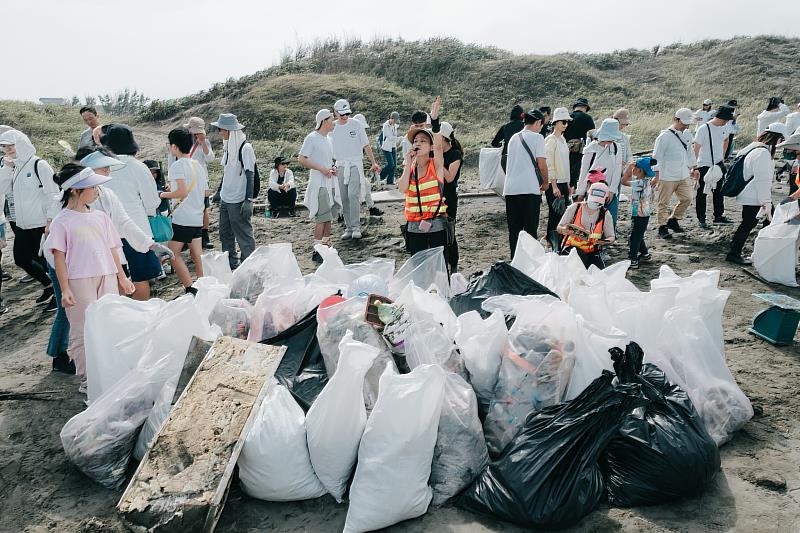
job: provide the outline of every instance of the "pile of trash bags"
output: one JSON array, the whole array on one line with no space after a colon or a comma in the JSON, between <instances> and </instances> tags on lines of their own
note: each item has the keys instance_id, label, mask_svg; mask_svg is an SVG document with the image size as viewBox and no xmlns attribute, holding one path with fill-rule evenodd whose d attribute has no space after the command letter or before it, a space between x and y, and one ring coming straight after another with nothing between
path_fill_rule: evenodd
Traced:
<instances>
[{"instance_id":1,"label":"pile of trash bags","mask_svg":"<svg viewBox=\"0 0 800 533\"><path fill-rule=\"evenodd\" d=\"M324 260L315 272L303 276L288 244L263 245L231 275L223 254L206 254L216 276L197 280L197 297L125 304L120 297L104 297L87 322L87 335L98 348L88 362L96 400L63 428L62 441L70 459L92 478L110 487L119 487L134 449L143 456L175 400L176 372L180 372L191 335L211 338L222 333L287 348L243 446L238 469L243 490L252 497L277 502L311 499L327 494L348 505L345 532L379 530L449 502L529 527L557 528L574 524L604 501L616 506L655 504L702 493L712 483L720 464L718 448L754 415L752 407L725 363L722 314L729 292L719 288L719 271L699 271L683 278L664 265L648 291L641 291L626 279L628 262L586 270L577 257L548 254L534 238L522 233L512 264L498 263L468 279L449 277L441 248L420 252L395 271L394 261L380 258L344 265L334 248L315 247ZM185 328L181 341L161 342L165 326ZM106 338L102 328L125 337L121 343ZM113 365L100 356L100 349L118 359ZM136 315L135 328L124 321L125 314ZM132 346L146 347L135 355Z\"/></svg>"}]
</instances>

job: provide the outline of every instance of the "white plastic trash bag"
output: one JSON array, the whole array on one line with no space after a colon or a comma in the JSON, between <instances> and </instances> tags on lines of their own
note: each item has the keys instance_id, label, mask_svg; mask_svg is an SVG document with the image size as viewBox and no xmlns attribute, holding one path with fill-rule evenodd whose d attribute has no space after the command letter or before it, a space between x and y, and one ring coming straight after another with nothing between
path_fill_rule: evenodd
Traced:
<instances>
[{"instance_id":1,"label":"white plastic trash bag","mask_svg":"<svg viewBox=\"0 0 800 533\"><path fill-rule=\"evenodd\" d=\"M250 323L253 312L253 307L246 299L238 298L225 298L218 301L209 316L209 322L219 327L224 335L240 339L247 339L250 329Z\"/></svg>"},{"instance_id":2,"label":"white plastic trash bag","mask_svg":"<svg viewBox=\"0 0 800 533\"><path fill-rule=\"evenodd\" d=\"M229 261L229 255L227 251L224 252L208 252L201 255L201 260L204 276L214 277L222 284L230 286L232 279L232 274Z\"/></svg>"},{"instance_id":3,"label":"white plastic trash bag","mask_svg":"<svg viewBox=\"0 0 800 533\"><path fill-rule=\"evenodd\" d=\"M528 301L519 307L516 320L509 333L509 342L504 352L494 396L484 423L484 429L489 450L494 455L498 455L513 438L530 413L562 402L574 364L577 334L577 326L573 312L567 304L549 297Z\"/></svg>"},{"instance_id":4,"label":"white plastic trash bag","mask_svg":"<svg viewBox=\"0 0 800 533\"><path fill-rule=\"evenodd\" d=\"M503 196L505 176L501 163L502 153L502 148L485 147L480 149L479 158L479 169L480 185L481 189L494 191L498 196Z\"/></svg>"},{"instance_id":5,"label":"white plastic trash bag","mask_svg":"<svg viewBox=\"0 0 800 533\"><path fill-rule=\"evenodd\" d=\"M253 305L270 281L282 280L299 279L303 277L290 243L275 243L264 246L259 246L233 273L231 281L231 298L244 298Z\"/></svg>"},{"instance_id":6,"label":"white plastic trash bag","mask_svg":"<svg viewBox=\"0 0 800 533\"><path fill-rule=\"evenodd\" d=\"M365 532L384 528L404 520L420 516L426 512L432 498L432 491L428 485L444 395L444 371L436 365L424 365L405 375L386 373L381 378L380 395L368 422L358 449L358 463L350 492L350 502L344 529L345 533Z\"/></svg>"},{"instance_id":7,"label":"white plastic trash bag","mask_svg":"<svg viewBox=\"0 0 800 533\"><path fill-rule=\"evenodd\" d=\"M117 347L119 342L146 329L157 320L160 310L167 304L161 299L152 299L145 301L137 301L127 297L116 295L106 295L91 304L86 311L84 335L86 357L88 386L87 397L90 402L95 400L111 387L136 365L141 352L131 354L131 358L125 358Z\"/></svg>"},{"instance_id":8,"label":"white plastic trash bag","mask_svg":"<svg viewBox=\"0 0 800 533\"><path fill-rule=\"evenodd\" d=\"M455 340L463 356L465 365L469 373L470 381L481 404L486 410L493 397L504 349L508 340L508 331L503 314L495 311L488 319L483 320L477 311L470 311L458 316L458 326Z\"/></svg>"},{"instance_id":9,"label":"white plastic trash bag","mask_svg":"<svg viewBox=\"0 0 800 533\"><path fill-rule=\"evenodd\" d=\"M396 299L411 281L417 286L425 291L434 290L445 299L449 299L452 295L449 283L449 277L442 247L436 247L419 252L413 255L403 264L389 284L389 296Z\"/></svg>"},{"instance_id":10,"label":"white plastic trash bag","mask_svg":"<svg viewBox=\"0 0 800 533\"><path fill-rule=\"evenodd\" d=\"M447 336L450 340L454 340L457 327L457 317L448 303L438 292L428 292L412 281L407 284L401 293L396 299L394 303L403 305L410 317L412 322L428 322L442 325Z\"/></svg>"},{"instance_id":11,"label":"white plastic trash bag","mask_svg":"<svg viewBox=\"0 0 800 533\"><path fill-rule=\"evenodd\" d=\"M426 364L436 364L451 372L458 374L466 379L467 373L463 358L456 345L446 333L443 327L435 322L428 321L414 322L406 331L405 352L407 363L410 369Z\"/></svg>"},{"instance_id":12,"label":"white plastic trash bag","mask_svg":"<svg viewBox=\"0 0 800 533\"><path fill-rule=\"evenodd\" d=\"M273 378L269 389L260 406L254 423L246 437L238 462L239 476L244 492L256 499L280 502L312 499L320 497L328 493L313 470L308 451L305 421L305 415L288 390Z\"/></svg>"},{"instance_id":13,"label":"white plastic trash bag","mask_svg":"<svg viewBox=\"0 0 800 533\"><path fill-rule=\"evenodd\" d=\"M222 283L214 277L205 276L196 280L192 286L198 290L194 300L194 304L201 316L207 319L219 300L229 298L230 293L230 289L229 285Z\"/></svg>"},{"instance_id":14,"label":"white plastic trash bag","mask_svg":"<svg viewBox=\"0 0 800 533\"><path fill-rule=\"evenodd\" d=\"M177 388L177 381L179 374L167 380L163 386L137 438L133 454L134 459L141 461L147 451L151 446L155 436L157 435L168 416L171 410L173 398Z\"/></svg>"},{"instance_id":15,"label":"white plastic trash bag","mask_svg":"<svg viewBox=\"0 0 800 533\"><path fill-rule=\"evenodd\" d=\"M367 420L363 391L365 375L372 366L379 352L375 347L353 340L352 332L348 331L340 343L341 356L336 370L307 413L306 421L308 448L312 465L322 485L338 502L342 501L357 457L359 445Z\"/></svg>"},{"instance_id":16,"label":"white plastic trash bag","mask_svg":"<svg viewBox=\"0 0 800 533\"><path fill-rule=\"evenodd\" d=\"M139 429L147 418L165 382L175 371L175 358L171 353L152 364L140 364L128 373L104 394L91 403L87 409L71 418L61 430L60 436L66 457L91 479L112 490L120 489L124 482L127 469Z\"/></svg>"},{"instance_id":17,"label":"white plastic trash bag","mask_svg":"<svg viewBox=\"0 0 800 533\"><path fill-rule=\"evenodd\" d=\"M720 447L754 415L751 402L739 387L726 363L725 356L701 316L689 307L674 307L665 314L662 324L660 349L645 353L645 362L653 363L663 370L669 379L686 391L700 415L709 434Z\"/></svg>"},{"instance_id":18,"label":"white plastic trash bag","mask_svg":"<svg viewBox=\"0 0 800 533\"><path fill-rule=\"evenodd\" d=\"M579 315L576 318L577 331L574 368L571 373L568 387L564 397L565 402L571 400L578 396L589 385L602 374L603 370L614 371L613 364L608 350L614 346L624 350L628 343L628 335L624 332L615 328L608 330L599 327L586 320L583 316Z\"/></svg>"},{"instance_id":19,"label":"white plastic trash bag","mask_svg":"<svg viewBox=\"0 0 800 533\"><path fill-rule=\"evenodd\" d=\"M393 259L381 258L373 258L364 262L345 265L340 258L335 248L318 244L313 247L323 258L322 264L317 268L315 275L341 287L346 288L359 278L366 275L374 275L388 284L394 274L395 263Z\"/></svg>"},{"instance_id":20,"label":"white plastic trash bag","mask_svg":"<svg viewBox=\"0 0 800 533\"><path fill-rule=\"evenodd\" d=\"M472 482L483 470L488 465L489 457L481 423L478 414L476 395L471 386L461 377L453 373L447 373L445 379L445 390L429 482L433 492L432 505L439 506L460 492Z\"/></svg>"},{"instance_id":21,"label":"white plastic trash bag","mask_svg":"<svg viewBox=\"0 0 800 533\"><path fill-rule=\"evenodd\" d=\"M760 230L755 240L752 258L753 264L760 276L768 281L792 287L797 287L796 270L798 259L798 248L800 244L800 224L788 224L787 221L796 218L800 209L795 201L777 206L770 225Z\"/></svg>"},{"instance_id":22,"label":"white plastic trash bag","mask_svg":"<svg viewBox=\"0 0 800 533\"><path fill-rule=\"evenodd\" d=\"M510 265L532 278L535 275L538 268L544 260L546 252L543 246L527 232L521 231L518 236L517 247Z\"/></svg>"},{"instance_id":23,"label":"white plastic trash bag","mask_svg":"<svg viewBox=\"0 0 800 533\"><path fill-rule=\"evenodd\" d=\"M380 378L387 365L396 371L397 367L387 345L375 328L366 322L365 316L367 303L366 298L355 297L317 311L317 338L323 359L328 375L332 376L336 372L341 348L341 343L348 331L352 332L352 339L366 344L379 350L374 363L368 371L364 381L364 394L367 410L371 411L378 397Z\"/></svg>"}]
</instances>

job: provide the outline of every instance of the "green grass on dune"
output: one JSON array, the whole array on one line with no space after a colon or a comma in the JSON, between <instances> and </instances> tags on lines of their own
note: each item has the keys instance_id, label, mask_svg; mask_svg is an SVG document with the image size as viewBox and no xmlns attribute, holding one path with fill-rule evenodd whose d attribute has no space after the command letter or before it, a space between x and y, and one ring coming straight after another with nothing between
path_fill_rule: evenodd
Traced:
<instances>
[{"instance_id":1,"label":"green grass on dune","mask_svg":"<svg viewBox=\"0 0 800 533\"><path fill-rule=\"evenodd\" d=\"M302 46L285 54L279 65L241 78L216 84L205 91L174 100L152 102L132 123L165 129L183 123L188 116L197 115L211 121L221 112L234 112L247 127L248 136L254 143L264 174L276 155L295 156L305 135L312 129L314 112L342 97L349 100L355 112L365 114L371 126L369 131L372 142L390 111L399 110L404 126L415 108L427 109L434 95L443 95L442 117L457 125L457 134L466 150L466 166L474 172L480 148L487 145L515 102L527 108L542 105L570 107L577 95L589 98L596 122L623 106L630 110L633 124L627 129L635 150L649 150L658 132L668 125L675 109L685 106L696 110L704 98L712 98L717 105L735 97L741 106L739 146L752 141L756 118L770 95L781 95L792 106L800 97L792 82L800 47L800 39L760 36L673 45L646 50L627 50L601 54L517 55L495 48L470 45L448 38L414 42L387 39L368 43L330 39ZM0 101L0 123L11 124L30 134L40 153L58 165L66 158L56 142L61 137L75 143L84 126L77 115L77 109Z\"/></svg>"}]
</instances>

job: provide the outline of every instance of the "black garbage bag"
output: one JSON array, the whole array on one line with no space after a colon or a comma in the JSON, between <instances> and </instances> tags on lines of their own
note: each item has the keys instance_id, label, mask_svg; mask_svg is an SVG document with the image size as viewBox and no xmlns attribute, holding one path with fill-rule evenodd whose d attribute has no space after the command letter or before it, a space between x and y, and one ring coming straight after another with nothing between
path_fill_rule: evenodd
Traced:
<instances>
[{"instance_id":1,"label":"black garbage bag","mask_svg":"<svg viewBox=\"0 0 800 533\"><path fill-rule=\"evenodd\" d=\"M608 441L616 435L626 414L646 401L640 391L639 385L625 384L615 387L611 385L615 375L605 370L602 375L593 382L576 398L566 403L546 408L529 416L523 427L496 461L492 462L460 498L459 505L467 509L486 514L491 514L526 527L549 528L562 528L576 523L595 508L605 495L605 486L598 459Z\"/></svg>"},{"instance_id":2,"label":"black garbage bag","mask_svg":"<svg viewBox=\"0 0 800 533\"><path fill-rule=\"evenodd\" d=\"M615 370L620 382L641 384L643 394L649 399L648 405L637 408L626 416L618 433L609 443L601 458L601 464L606 475L608 498L610 505L623 507L663 503L680 498L699 495L707 488L720 468L720 458L717 446L706 430L703 422L685 391L669 382L662 370L655 365L649 363L642 365L644 354L638 344L630 343L624 352L617 347L610 350Z\"/></svg>"},{"instance_id":3,"label":"black garbage bag","mask_svg":"<svg viewBox=\"0 0 800 533\"><path fill-rule=\"evenodd\" d=\"M265 344L288 347L275 374L275 378L288 389L301 407L307 411L329 379L316 336L317 327L316 308L295 324L281 333L261 342Z\"/></svg>"},{"instance_id":4,"label":"black garbage bag","mask_svg":"<svg viewBox=\"0 0 800 533\"><path fill-rule=\"evenodd\" d=\"M504 262L498 262L493 265L488 273L480 273L472 277L466 291L450 299L449 304L457 316L469 311L474 310L481 314L482 318L487 318L490 314L481 309L481 305L487 298L504 294L519 295L533 295L548 294L558 298L558 296L548 289L509 264Z\"/></svg>"}]
</instances>

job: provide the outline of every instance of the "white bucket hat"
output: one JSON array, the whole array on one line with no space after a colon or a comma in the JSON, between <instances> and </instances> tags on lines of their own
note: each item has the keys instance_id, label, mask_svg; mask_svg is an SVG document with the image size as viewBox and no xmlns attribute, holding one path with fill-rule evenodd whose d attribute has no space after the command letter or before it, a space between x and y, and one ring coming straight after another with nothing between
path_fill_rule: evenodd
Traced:
<instances>
[{"instance_id":1,"label":"white bucket hat","mask_svg":"<svg viewBox=\"0 0 800 533\"><path fill-rule=\"evenodd\" d=\"M553 124L558 121L569 121L573 120L567 108L563 107L558 107L553 111L552 120Z\"/></svg>"}]
</instances>

